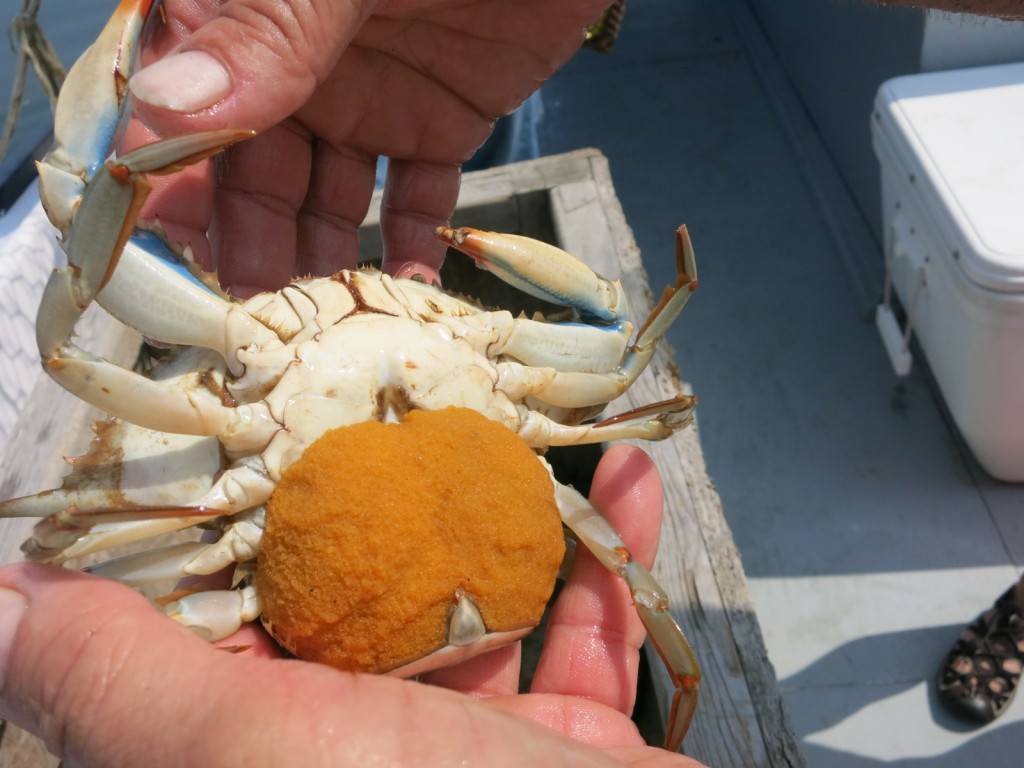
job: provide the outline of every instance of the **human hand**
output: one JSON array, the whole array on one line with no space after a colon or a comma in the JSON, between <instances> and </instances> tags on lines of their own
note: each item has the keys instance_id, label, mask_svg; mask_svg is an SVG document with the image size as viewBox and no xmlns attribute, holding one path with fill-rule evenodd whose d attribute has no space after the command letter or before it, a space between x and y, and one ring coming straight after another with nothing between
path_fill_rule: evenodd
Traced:
<instances>
[{"instance_id":1,"label":"human hand","mask_svg":"<svg viewBox=\"0 0 1024 768\"><path fill-rule=\"evenodd\" d=\"M471 0L454 4L443 0L323 0L280 2L261 0L165 0L168 24L157 30L130 85L136 112L151 129L164 136L226 127L257 130L260 135L227 151L215 185L209 163L158 183L143 216L158 216L174 241L191 244L201 264L216 265L222 282L240 296L279 288L298 274L324 275L357 264L358 230L372 196L378 156L391 157L381 214L385 270L434 281L445 249L433 236L434 227L448 222L457 198L461 164L486 140L496 119L514 110L582 45L584 28L598 17L610 0ZM149 140L151 136L137 124L130 129L129 145Z\"/></svg>"},{"instance_id":2,"label":"human hand","mask_svg":"<svg viewBox=\"0 0 1024 768\"><path fill-rule=\"evenodd\" d=\"M39 735L70 766L260 765L357 766L379 763L409 766L460 764L488 765L675 766L698 768L693 760L644 745L628 715L634 702L639 650L644 634L624 584L582 550L553 611L544 650L529 694L517 695L519 646L506 647L430 676L430 685L390 678L343 673L320 665L277 658L265 635L250 626L224 643L248 650L234 653L213 647L153 610L142 598L122 586L82 574L37 564L0 568L0 715ZM660 483L652 463L640 449L619 445L608 452L596 471L591 498L621 533L638 560L649 566L656 549L662 499Z\"/></svg>"}]
</instances>

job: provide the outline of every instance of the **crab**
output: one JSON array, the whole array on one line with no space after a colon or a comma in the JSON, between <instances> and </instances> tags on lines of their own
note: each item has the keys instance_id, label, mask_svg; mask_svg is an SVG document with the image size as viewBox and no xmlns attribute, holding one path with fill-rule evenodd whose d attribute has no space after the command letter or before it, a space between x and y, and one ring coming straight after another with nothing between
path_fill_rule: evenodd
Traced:
<instances>
[{"instance_id":1,"label":"crab","mask_svg":"<svg viewBox=\"0 0 1024 768\"><path fill-rule=\"evenodd\" d=\"M214 131L158 141L118 157L110 153L129 114L124 88L151 4L145 0L123 0L96 42L71 69L55 117L55 145L39 165L41 197L53 224L60 230L69 265L54 271L43 294L36 335L45 371L67 390L113 416L95 427L97 437L60 488L0 503L0 516L43 517L23 548L29 558L56 564L198 525L209 530L204 540L160 546L86 567L90 572L134 585L233 572L230 586L201 580L159 602L167 615L213 641L258 618L287 651L353 671L413 676L518 640L538 624L563 557L563 528L628 584L637 610L676 687L665 746L678 750L696 705L700 669L659 585L631 556L618 534L579 492L557 481L542 454L550 447L631 439L663 440L691 421L695 399L686 395L595 422L602 408L635 382L696 286L695 258L684 227L677 234L678 277L634 336L622 288L555 246L522 237L440 226L436 236L516 288L565 308L554 316L517 317L417 281L396 279L369 267L296 280L281 290L239 302L226 295L154 226L147 231L135 220L153 174L171 173L250 135L245 131ZM388 525L372 517L388 503L372 458L386 450L408 455L439 434L440 449L464 452L467 473L436 502L410 552L434 543L444 551L469 520L433 520L436 510L489 504L487 514L512 519L523 541L480 541L467 545L497 560L518 558L497 584L504 609L491 608L477 589L487 578L478 571L435 586L440 614L388 606L385 617L409 628L415 618L431 625L419 645L367 661L354 652L340 659L319 656L316 647L331 611L337 626L352 623L333 597L310 608L284 585L299 580L299 593L328 592L336 579L351 593L353 572L391 573L354 602L378 604L412 577L368 544L373 530L402 524L413 513L402 510ZM148 376L96 357L74 343L75 323L92 301L171 350ZM356 517L354 495L371 502L370 526L354 530L354 545L330 541L330 558L308 540ZM288 515L287 495L297 493L301 510L327 509L316 521ZM536 572L538 583L528 598L518 595L519 581ZM495 502L488 489L504 482L513 493ZM430 463L408 473L451 474ZM353 644L373 645L358 628ZM419 582L407 592L429 591Z\"/></svg>"}]
</instances>

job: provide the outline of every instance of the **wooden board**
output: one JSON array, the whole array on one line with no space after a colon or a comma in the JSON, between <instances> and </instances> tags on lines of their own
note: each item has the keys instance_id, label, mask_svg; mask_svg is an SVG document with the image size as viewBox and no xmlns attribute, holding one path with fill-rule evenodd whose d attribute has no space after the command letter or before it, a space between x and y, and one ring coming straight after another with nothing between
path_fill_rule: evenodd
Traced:
<instances>
[{"instance_id":1,"label":"wooden board","mask_svg":"<svg viewBox=\"0 0 1024 768\"><path fill-rule=\"evenodd\" d=\"M661 543L653 573L672 597L672 606L701 663L703 677L700 703L683 751L712 766L794 766L803 764L767 655L747 587L740 558L724 517L721 501L707 472L696 426L663 442L641 444L656 462L664 482L666 507ZM635 318L644 318L653 302L649 282L631 232L616 198L605 159L596 153L587 157L594 177L552 190L563 247L587 260L605 276L622 280ZM608 411L615 412L674 397L687 389L680 381L672 352L664 342L646 372ZM650 660L663 713L673 691L659 660L652 653ZM603 213L608 235L600 225ZM678 322L686 324L685 310Z\"/></svg>"},{"instance_id":2,"label":"wooden board","mask_svg":"<svg viewBox=\"0 0 1024 768\"><path fill-rule=\"evenodd\" d=\"M700 660L704 675L699 706L684 751L714 768L804 766L781 699L747 589L742 565L723 515L720 499L706 470L696 427L663 442L642 444L659 467L666 489L666 511L661 547L653 573L672 597L672 607ZM466 174L454 223L525 234L558 243L606 276L623 281L635 319L642 320L651 305L651 294L635 241L615 194L606 160L594 149ZM96 415L47 380L36 390L0 467L0 497L51 487L64 472L59 456L79 452L90 435L87 424ZM680 381L671 351L663 347L638 381L608 412L617 412L671 397L686 389ZM453 258L444 271L445 285L474 290L485 302L506 304L511 300L503 286L476 269L469 273ZM38 745L10 728L0 744L0 765L52 766ZM377 195L361 235L363 258L371 261L381 250L376 225L381 197ZM10 560L25 530L0 520L0 561ZM672 691L653 652L651 656L656 701L664 713ZM592 466L584 466L577 485L583 484ZM110 338L109 328L99 336ZM664 233L670 243L674 232Z\"/></svg>"}]
</instances>

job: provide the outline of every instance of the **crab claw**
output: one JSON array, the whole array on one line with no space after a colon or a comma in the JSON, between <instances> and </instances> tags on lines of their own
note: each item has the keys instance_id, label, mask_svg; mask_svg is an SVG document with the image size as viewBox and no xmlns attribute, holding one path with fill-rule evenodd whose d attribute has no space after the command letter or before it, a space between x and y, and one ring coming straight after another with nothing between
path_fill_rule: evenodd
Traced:
<instances>
[{"instance_id":1,"label":"crab claw","mask_svg":"<svg viewBox=\"0 0 1024 768\"><path fill-rule=\"evenodd\" d=\"M85 187L104 161L123 130L128 114L124 107L128 80L133 70L139 41L146 21L159 0L122 0L95 42L73 66L62 87L55 114L54 145L38 165L42 203L50 220L66 237Z\"/></svg>"},{"instance_id":2,"label":"crab claw","mask_svg":"<svg viewBox=\"0 0 1024 768\"><path fill-rule=\"evenodd\" d=\"M236 348L233 339L267 339L274 334L241 312L225 322L231 302L189 262L188 250L168 244L158 226L151 231L135 230L136 219L150 189L145 177L150 174L168 174L211 156L235 142L253 136L253 131L228 129L186 135L153 143L115 158L111 153L130 114L126 86L133 72L144 27L160 0L122 0L95 43L74 64L61 90L56 110L54 146L37 165L42 202L52 223L60 230L69 265L54 272L45 291L37 325L37 342L51 374L75 391L69 371L59 374L62 358L92 359L75 352L71 340L76 321L94 298L118 319L154 340L207 347L226 357ZM233 373L241 373L241 364L232 358L227 361Z\"/></svg>"},{"instance_id":3,"label":"crab claw","mask_svg":"<svg viewBox=\"0 0 1024 768\"><path fill-rule=\"evenodd\" d=\"M74 326L84 310L110 278L131 232L138 211L150 191L144 177L148 173L169 173L221 151L227 145L251 135L248 131L223 130L196 134L159 142L132 151L118 161L108 161L89 183L82 194L75 226L69 230L64 247L68 257L69 266L53 272L45 290L37 323L37 342L44 361L53 359L71 338Z\"/></svg>"},{"instance_id":4,"label":"crab claw","mask_svg":"<svg viewBox=\"0 0 1024 768\"><path fill-rule=\"evenodd\" d=\"M558 247L523 236L487 232L467 227L457 228L439 227L434 231L437 237L452 247L471 257L477 265L532 296L564 306L576 309L595 319L612 324L628 321L628 311L622 289L618 282L607 279L596 273L582 262Z\"/></svg>"}]
</instances>

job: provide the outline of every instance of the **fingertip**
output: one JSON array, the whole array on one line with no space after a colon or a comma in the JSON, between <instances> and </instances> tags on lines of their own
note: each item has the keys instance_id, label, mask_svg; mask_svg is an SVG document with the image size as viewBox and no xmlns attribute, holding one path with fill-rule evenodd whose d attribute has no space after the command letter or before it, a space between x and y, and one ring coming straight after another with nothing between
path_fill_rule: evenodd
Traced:
<instances>
[{"instance_id":1,"label":"fingertip","mask_svg":"<svg viewBox=\"0 0 1024 768\"><path fill-rule=\"evenodd\" d=\"M595 474L595 479L607 473L614 474L620 472L625 472L628 478L637 478L648 472L658 472L652 458L642 449L634 445L619 443L609 447L602 455Z\"/></svg>"},{"instance_id":2,"label":"fingertip","mask_svg":"<svg viewBox=\"0 0 1024 768\"><path fill-rule=\"evenodd\" d=\"M151 62L134 74L128 85L145 120L159 130L184 130L183 118L202 123L204 128L240 126L260 131L283 120L307 101L361 21L359 4L339 4L330 2L266 3L255 0L237 0L231 3L194 7L186 2L169 9L168 32L157 36L155 53L160 54L172 38L176 43L163 57Z\"/></svg>"},{"instance_id":3,"label":"fingertip","mask_svg":"<svg viewBox=\"0 0 1024 768\"><path fill-rule=\"evenodd\" d=\"M596 469L591 489L591 501L614 526L631 547L636 547L646 553L650 550L652 557L657 545L657 536L664 502L662 482L657 467L646 452L635 446L619 444L610 448L603 456ZM653 548L634 541L635 536L653 530L654 534Z\"/></svg>"},{"instance_id":4,"label":"fingertip","mask_svg":"<svg viewBox=\"0 0 1024 768\"><path fill-rule=\"evenodd\" d=\"M440 287L441 283L440 272L432 266L417 262L406 262L394 271L394 277L401 279L408 279L425 284Z\"/></svg>"}]
</instances>

